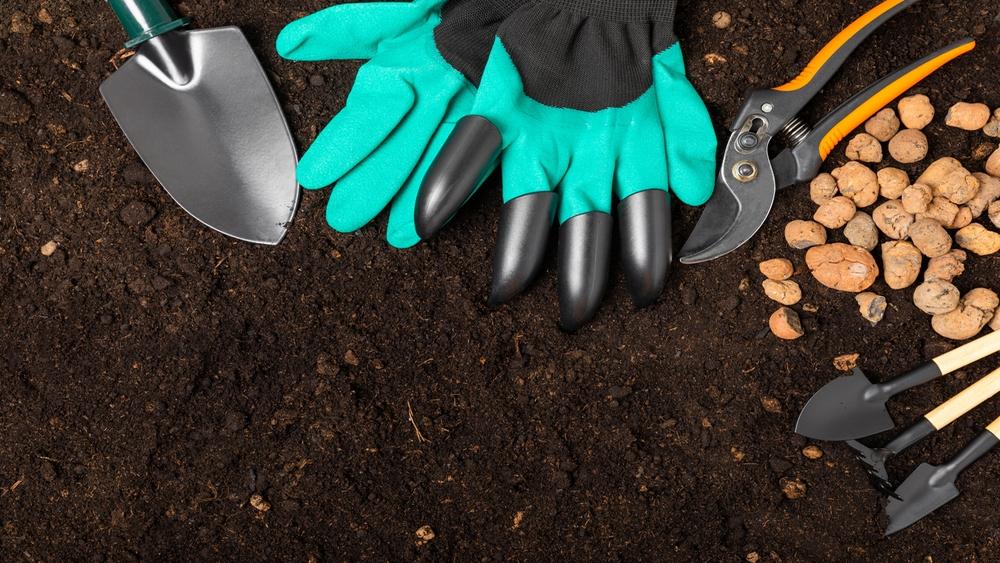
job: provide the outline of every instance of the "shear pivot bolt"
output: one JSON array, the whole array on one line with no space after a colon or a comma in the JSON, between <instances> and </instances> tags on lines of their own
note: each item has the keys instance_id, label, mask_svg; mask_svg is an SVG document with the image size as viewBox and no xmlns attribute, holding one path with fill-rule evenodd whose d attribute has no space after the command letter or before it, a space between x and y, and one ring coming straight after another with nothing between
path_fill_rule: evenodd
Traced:
<instances>
[{"instance_id":1,"label":"shear pivot bolt","mask_svg":"<svg viewBox=\"0 0 1000 563\"><path fill-rule=\"evenodd\" d=\"M757 147L759 143L759 139L756 134L750 133L743 133L739 138L739 143L741 148L746 149L752 149Z\"/></svg>"},{"instance_id":2,"label":"shear pivot bolt","mask_svg":"<svg viewBox=\"0 0 1000 563\"><path fill-rule=\"evenodd\" d=\"M735 165L733 170L735 178L742 182L749 182L757 178L758 170L754 163L747 161L742 161Z\"/></svg>"}]
</instances>

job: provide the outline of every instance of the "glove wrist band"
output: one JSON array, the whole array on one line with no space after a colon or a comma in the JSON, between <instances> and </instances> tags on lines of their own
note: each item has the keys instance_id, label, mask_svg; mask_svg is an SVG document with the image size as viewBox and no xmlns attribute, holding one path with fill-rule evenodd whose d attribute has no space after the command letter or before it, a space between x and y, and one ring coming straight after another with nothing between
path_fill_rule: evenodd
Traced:
<instances>
[{"instance_id":1,"label":"glove wrist band","mask_svg":"<svg viewBox=\"0 0 1000 563\"><path fill-rule=\"evenodd\" d=\"M442 20L433 33L438 50L447 62L460 72L473 84L478 86L487 57L490 52L498 27L512 13L525 4L529 0L448 0L442 7Z\"/></svg>"},{"instance_id":2,"label":"glove wrist band","mask_svg":"<svg viewBox=\"0 0 1000 563\"><path fill-rule=\"evenodd\" d=\"M548 5L558 9L588 17L595 17L610 21L625 22L655 22L673 24L676 5L676 0L539 0L540 4Z\"/></svg>"}]
</instances>

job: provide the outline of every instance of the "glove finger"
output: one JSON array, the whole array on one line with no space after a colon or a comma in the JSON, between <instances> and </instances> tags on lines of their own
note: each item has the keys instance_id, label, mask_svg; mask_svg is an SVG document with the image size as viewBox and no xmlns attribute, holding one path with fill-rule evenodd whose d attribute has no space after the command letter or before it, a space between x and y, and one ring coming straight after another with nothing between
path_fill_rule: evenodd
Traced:
<instances>
[{"instance_id":1,"label":"glove finger","mask_svg":"<svg viewBox=\"0 0 1000 563\"><path fill-rule=\"evenodd\" d=\"M328 205L327 219L332 228L342 232L349 232L359 229L371 221L385 208L415 170L444 119L445 114L450 104L448 97L449 92L443 92L438 99L424 98L403 121L390 137L362 162L343 177L333 189Z\"/></svg>"},{"instance_id":2,"label":"glove finger","mask_svg":"<svg viewBox=\"0 0 1000 563\"><path fill-rule=\"evenodd\" d=\"M397 74L378 69L366 71L367 64L362 70L344 108L323 130L302 158L298 168L298 180L305 189L319 189L333 184L352 169L390 137L414 106L417 98L412 86Z\"/></svg>"},{"instance_id":3,"label":"glove finger","mask_svg":"<svg viewBox=\"0 0 1000 563\"><path fill-rule=\"evenodd\" d=\"M423 174L414 173L391 204L386 237L387 242L393 247L403 249L410 248L422 241L417 232L414 219L416 200L420 184L419 179Z\"/></svg>"},{"instance_id":4,"label":"glove finger","mask_svg":"<svg viewBox=\"0 0 1000 563\"><path fill-rule=\"evenodd\" d=\"M574 147L571 163L558 189L560 193L559 277L560 321L563 329L571 332L580 328L595 316L607 287L609 252L612 235L611 205L615 163L605 143L591 137L587 142Z\"/></svg>"},{"instance_id":5,"label":"glove finger","mask_svg":"<svg viewBox=\"0 0 1000 563\"><path fill-rule=\"evenodd\" d=\"M565 175L569 162L564 150L553 140L538 136L534 138L524 135L518 135L505 149L501 158L503 181L503 201L507 203L524 195L541 192L554 191Z\"/></svg>"},{"instance_id":6,"label":"glove finger","mask_svg":"<svg viewBox=\"0 0 1000 563\"><path fill-rule=\"evenodd\" d=\"M279 55L287 59L299 61L313 61L347 59L369 59L373 57L383 42L400 36L420 25L435 25L436 12L444 0L419 0L412 2L364 2L335 5L290 23L280 32L276 42L276 48Z\"/></svg>"},{"instance_id":7,"label":"glove finger","mask_svg":"<svg viewBox=\"0 0 1000 563\"><path fill-rule=\"evenodd\" d=\"M653 304L663 292L672 262L673 250L671 227L670 195L666 192L656 188L635 193L621 202L617 208L621 246L621 258L628 289L635 305L641 308Z\"/></svg>"},{"instance_id":8,"label":"glove finger","mask_svg":"<svg viewBox=\"0 0 1000 563\"><path fill-rule=\"evenodd\" d=\"M510 77L495 67L505 59L511 67L510 59L499 40L495 41L472 106L467 114L454 128L450 137L437 154L422 183L416 206L416 226L418 234L425 240L432 238L453 216L492 171L504 143L504 135L500 127L505 106L500 102L510 95L512 84L504 79Z\"/></svg>"},{"instance_id":9,"label":"glove finger","mask_svg":"<svg viewBox=\"0 0 1000 563\"><path fill-rule=\"evenodd\" d=\"M546 247L559 198L554 188L565 173L565 165L560 160L557 152L544 156L543 146L522 135L510 143L503 154L501 162L503 177L503 204L494 253L490 305L495 307L507 302L526 290L541 271Z\"/></svg>"},{"instance_id":10,"label":"glove finger","mask_svg":"<svg viewBox=\"0 0 1000 563\"><path fill-rule=\"evenodd\" d=\"M670 188L681 201L689 205L702 205L709 199L714 189L716 169L717 137L709 114L700 96L685 76L682 53L679 45L675 45L654 58L654 81L665 138Z\"/></svg>"},{"instance_id":11,"label":"glove finger","mask_svg":"<svg viewBox=\"0 0 1000 563\"><path fill-rule=\"evenodd\" d=\"M561 196L559 215L561 224L576 216L596 212L610 214L613 196L612 191L615 169L613 153L604 143L591 141L575 147L571 162L558 188Z\"/></svg>"},{"instance_id":12,"label":"glove finger","mask_svg":"<svg viewBox=\"0 0 1000 563\"><path fill-rule=\"evenodd\" d=\"M636 306L645 307L655 302L662 293L669 271L672 255L670 196L666 191L667 171L663 132L659 120L645 120L633 124L623 139L615 172L614 191L620 201L617 208L621 245L621 259L629 292Z\"/></svg>"},{"instance_id":13,"label":"glove finger","mask_svg":"<svg viewBox=\"0 0 1000 563\"><path fill-rule=\"evenodd\" d=\"M661 121L654 119L634 120L623 132L617 142L620 146L614 173L614 192L619 200L624 200L641 191L652 189L666 190L668 186L667 157ZM654 108L651 112L643 115L657 115Z\"/></svg>"},{"instance_id":14,"label":"glove finger","mask_svg":"<svg viewBox=\"0 0 1000 563\"><path fill-rule=\"evenodd\" d=\"M387 241L396 248L409 248L420 242L422 238L418 235L415 223L415 212L417 199L422 181L433 161L434 157L440 150L455 127L455 123L444 123L435 134L417 167L410 176L392 203L388 222Z\"/></svg>"},{"instance_id":15,"label":"glove finger","mask_svg":"<svg viewBox=\"0 0 1000 563\"><path fill-rule=\"evenodd\" d=\"M421 238L416 228L415 218L417 202L423 181L435 160L456 127L458 120L472 104L473 96L471 92L463 90L448 116L435 133L416 167L392 203L388 224L387 240L393 246L399 248L409 248L420 242ZM474 188L473 193L481 186L482 180ZM491 174L483 174L483 182Z\"/></svg>"}]
</instances>

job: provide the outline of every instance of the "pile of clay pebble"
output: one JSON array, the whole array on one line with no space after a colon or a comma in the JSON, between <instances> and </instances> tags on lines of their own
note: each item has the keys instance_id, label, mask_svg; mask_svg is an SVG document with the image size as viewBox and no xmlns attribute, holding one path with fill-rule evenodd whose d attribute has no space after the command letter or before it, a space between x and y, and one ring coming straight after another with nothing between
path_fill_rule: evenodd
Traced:
<instances>
[{"instance_id":1,"label":"pile of clay pebble","mask_svg":"<svg viewBox=\"0 0 1000 563\"><path fill-rule=\"evenodd\" d=\"M979 160L988 156L983 172L970 172L958 160L948 157L933 161L914 182L904 170L888 166L876 172L863 163L881 163L884 157L882 143L887 143L890 156L900 164L915 164L927 158L930 143L922 130L932 122L936 113L930 99L922 94L901 99L897 112L890 107L873 116L848 144L845 153L850 162L828 174L821 174L810 183L810 198L818 206L812 220L795 220L786 225L785 238L791 249L806 250L805 263L815 279L826 287L855 294L862 318L875 325L883 319L889 302L886 297L867 291L882 273L887 287L898 291L916 285L923 268L923 280L911 294L916 307L930 315L933 330L948 339L963 340L977 336L987 325L1000 329L1000 298L992 289L976 288L963 295L953 283L964 271L969 253L984 256L1000 252L1000 235L982 224L985 215L994 227L1000 228L1000 150L989 143L981 144ZM793 340L805 335L797 312L790 308L803 298L800 286L790 279L795 272L792 262L781 257L760 263L765 295L783 306L770 317L770 329L778 338ZM961 102L949 109L945 125L969 131L982 131L987 137L1000 137L1000 108L992 113L987 105ZM847 242L828 242L828 230L841 230ZM872 252L880 246L880 238L881 269Z\"/></svg>"}]
</instances>

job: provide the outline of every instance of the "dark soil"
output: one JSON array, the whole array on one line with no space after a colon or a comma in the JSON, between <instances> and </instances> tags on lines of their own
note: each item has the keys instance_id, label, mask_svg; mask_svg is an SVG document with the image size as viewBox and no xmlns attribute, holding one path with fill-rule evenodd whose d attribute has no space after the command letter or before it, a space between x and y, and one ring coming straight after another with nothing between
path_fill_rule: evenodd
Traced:
<instances>
[{"instance_id":1,"label":"dark soil","mask_svg":"<svg viewBox=\"0 0 1000 563\"><path fill-rule=\"evenodd\" d=\"M325 193L307 193L287 241L273 249L238 243L204 228L170 201L132 152L97 94L124 36L103 2L8 0L0 3L0 446L0 552L6 560L345 560L352 559L691 560L708 561L763 560L997 560L995 521L1000 456L992 455L961 477L962 498L889 541L881 537L880 501L845 447L821 443L825 456L813 462L800 453L810 443L792 433L797 412L812 392L835 375L831 358L855 351L873 377L888 377L953 346L932 333L927 317L911 306L908 292L877 287L893 304L877 329L863 325L852 296L824 290L804 274L797 277L817 312L803 315L808 336L793 344L778 342L765 329L773 306L759 291L758 261L780 255L803 260L782 243L783 224L812 213L803 188L783 192L764 231L738 252L708 265L677 268L666 296L654 308L634 311L616 269L614 287L597 320L574 336L557 330L556 272L551 268L527 295L496 311L486 308L499 189L487 188L442 236L411 251L394 251L382 241L383 222L351 236L330 232L323 220ZM692 76L723 131L748 88L777 85L794 76L827 39L873 3L812 0L691 2L682 2L679 28ZM883 74L967 34L981 39L980 48L920 85L942 112L959 99L999 105L1000 3L926 1L899 17L863 46L809 112L817 117ZM343 104L357 63L298 64L279 60L271 46L283 23L326 4L326 0L186 1L179 4L202 27L236 24L244 29L271 72L302 148ZM994 402L902 456L892 469L904 473L921 460L943 461L1000 412ZM897 422L908 423L992 366L984 363L892 402ZM945 128L940 121L928 129L934 156L954 155L979 171L974 150L986 137ZM973 258L959 288L999 287L1000 261ZM721 8L736 16L732 30L715 30L710 17ZM677 223L678 241L692 228L698 210L684 209ZM792 479L806 484L806 497L790 501L781 490ZM436 537L419 547L416 531L429 525ZM249 504L256 493L271 505L265 514ZM44 258L39 248L54 239L59 250ZM708 53L722 54L728 62L708 65Z\"/></svg>"}]
</instances>

